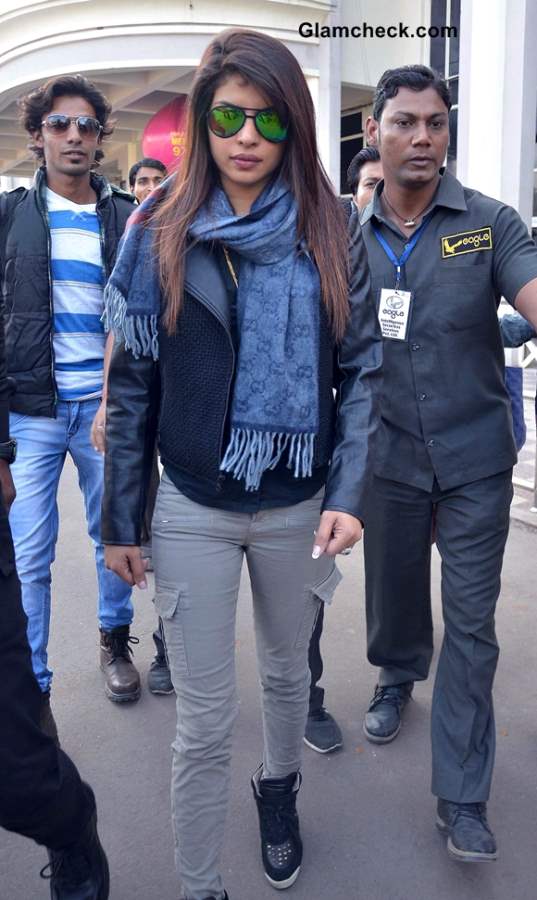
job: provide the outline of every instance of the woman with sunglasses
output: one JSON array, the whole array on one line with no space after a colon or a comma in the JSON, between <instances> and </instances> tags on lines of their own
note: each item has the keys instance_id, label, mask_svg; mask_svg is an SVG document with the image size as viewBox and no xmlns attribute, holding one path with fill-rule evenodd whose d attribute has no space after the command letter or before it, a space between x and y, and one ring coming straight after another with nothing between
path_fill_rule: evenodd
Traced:
<instances>
[{"instance_id":1,"label":"woman with sunglasses","mask_svg":"<svg viewBox=\"0 0 537 900\"><path fill-rule=\"evenodd\" d=\"M229 790L232 728L237 711L234 662L236 604L243 561L246 556L252 588L255 634L262 691L264 754L251 783L258 808L264 872L275 889L290 887L299 873L302 851L296 807L309 683L308 644L321 603L330 601L340 578L333 556L360 539L363 503L377 414L381 345L357 216L349 225L317 157L313 103L298 62L280 41L252 31L231 30L215 38L204 53L190 94L185 153L180 171L152 195L134 216L108 289L107 316L117 338L109 379L105 500L103 520L108 565L130 583L146 587L138 543L156 425L164 471L152 524L157 611L163 620L177 704L178 723L173 758L172 793L177 866L185 900L220 900L227 897L218 868Z\"/></svg>"}]
</instances>

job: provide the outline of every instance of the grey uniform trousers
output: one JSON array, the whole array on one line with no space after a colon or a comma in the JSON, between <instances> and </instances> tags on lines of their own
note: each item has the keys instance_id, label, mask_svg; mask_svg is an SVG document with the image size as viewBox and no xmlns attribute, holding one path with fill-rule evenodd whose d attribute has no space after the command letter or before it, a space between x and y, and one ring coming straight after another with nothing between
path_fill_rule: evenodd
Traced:
<instances>
[{"instance_id":1,"label":"grey uniform trousers","mask_svg":"<svg viewBox=\"0 0 537 900\"><path fill-rule=\"evenodd\" d=\"M163 622L173 684L177 695L177 734L173 745L172 806L177 866L185 899L223 898L223 885L218 869L229 790L232 729L237 712L235 673L235 627L236 605L243 560L246 556L252 589L255 635L261 684L264 735L263 776L282 777L299 770L309 691L308 645L322 601L329 602L341 577L332 558L312 559L313 533L319 519L322 494L294 506L262 511L255 514L229 512L203 506L186 499L164 473L159 489L153 521L153 556L156 584L155 606ZM245 814L255 815L253 805Z\"/></svg>"},{"instance_id":2,"label":"grey uniform trousers","mask_svg":"<svg viewBox=\"0 0 537 900\"><path fill-rule=\"evenodd\" d=\"M492 688L499 651L494 622L512 495L512 470L442 492L435 481L432 494L404 484L376 477L368 502L367 528L364 533L368 651L369 662L380 667L379 683L383 686L427 678L433 649L430 592L431 529L434 511L437 547L442 561L442 605L444 621L444 637L439 659L433 698L431 726L433 762L432 790L435 795L454 802L476 802L488 800L494 762L495 740Z\"/></svg>"}]
</instances>

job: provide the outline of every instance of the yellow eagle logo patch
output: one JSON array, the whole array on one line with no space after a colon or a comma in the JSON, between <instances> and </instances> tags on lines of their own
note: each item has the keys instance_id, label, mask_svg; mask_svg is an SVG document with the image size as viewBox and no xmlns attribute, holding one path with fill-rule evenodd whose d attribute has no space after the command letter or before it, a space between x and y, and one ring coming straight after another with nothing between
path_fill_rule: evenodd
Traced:
<instances>
[{"instance_id":1,"label":"yellow eagle logo patch","mask_svg":"<svg viewBox=\"0 0 537 900\"><path fill-rule=\"evenodd\" d=\"M441 237L441 242L442 258L446 259L467 253L475 252L483 250L492 250L492 231L490 226Z\"/></svg>"}]
</instances>

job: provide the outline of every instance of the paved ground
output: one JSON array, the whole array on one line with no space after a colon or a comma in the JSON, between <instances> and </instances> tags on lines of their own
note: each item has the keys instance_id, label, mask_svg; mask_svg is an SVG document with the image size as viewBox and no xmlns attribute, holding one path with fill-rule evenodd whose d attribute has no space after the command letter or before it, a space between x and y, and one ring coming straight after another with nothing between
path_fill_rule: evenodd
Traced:
<instances>
[{"instance_id":1,"label":"paved ground","mask_svg":"<svg viewBox=\"0 0 537 900\"><path fill-rule=\"evenodd\" d=\"M530 528L537 528L537 495L535 489L535 481L537 474L536 451L536 434L535 405L537 374L537 368L525 368L524 373L524 410L527 433L525 445L519 453L518 463L515 469L515 478L517 479L516 492L512 508L512 516L518 523Z\"/></svg>"},{"instance_id":2,"label":"paved ground","mask_svg":"<svg viewBox=\"0 0 537 900\"><path fill-rule=\"evenodd\" d=\"M537 742L535 533L515 525L510 536L497 623L502 649L496 685L498 750L495 784L489 813L501 846L498 863L476 867L449 862L442 839L434 829L434 805L429 790L430 751L428 733L432 680L418 687L401 735L393 745L377 749L363 739L360 723L376 677L365 660L362 562L359 550L340 562L345 578L326 623L325 645L327 704L342 725L346 744L341 753L324 758L304 748L304 786L299 800L305 848L303 871L298 883L288 893L289 900L534 900L537 896ZM102 836L109 853L112 872L111 900L177 900L179 893L174 871L169 819L169 768L175 713L172 697L154 698L145 691L138 705L116 707L105 698L97 665L97 632L94 609L95 583L91 553L83 532L81 503L72 469L66 468L61 494L62 526L54 577L54 617L52 625L51 662L56 674L53 704L63 744L97 792ZM247 578L241 591L237 651L242 707L236 731L232 804L222 865L231 900L274 900L276 895L264 880L259 861L257 823L248 781L260 758L260 721ZM0 835L0 900L38 900L47 896L47 886L37 875L45 860L43 850L27 841L4 832ZM141 640L135 656L144 677L152 655L150 635L154 620L149 593L136 595L136 632ZM436 590L437 644L442 631ZM438 586L438 563L435 559L434 585Z\"/></svg>"}]
</instances>

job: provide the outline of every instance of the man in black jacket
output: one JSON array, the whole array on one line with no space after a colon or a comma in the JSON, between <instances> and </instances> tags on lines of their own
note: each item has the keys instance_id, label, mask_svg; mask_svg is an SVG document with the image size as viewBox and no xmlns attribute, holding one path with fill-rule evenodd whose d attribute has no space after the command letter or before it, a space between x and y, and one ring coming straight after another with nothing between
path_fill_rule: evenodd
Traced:
<instances>
[{"instance_id":1,"label":"man in black jacket","mask_svg":"<svg viewBox=\"0 0 537 900\"><path fill-rule=\"evenodd\" d=\"M49 849L52 900L105 900L108 896L108 865L97 835L95 801L91 788L82 782L73 763L38 726L41 712L41 694L32 670L19 582L15 567L14 552L7 514L16 494L9 466L16 457L16 442L8 437L8 384L5 362L3 316L0 316L0 720L0 826L30 838Z\"/></svg>"},{"instance_id":2,"label":"man in black jacket","mask_svg":"<svg viewBox=\"0 0 537 900\"><path fill-rule=\"evenodd\" d=\"M114 701L136 700L140 692L139 676L130 658L129 629L133 614L130 588L104 567L99 525L104 463L91 446L90 430L103 398L104 331L101 321L104 283L114 264L118 243L134 204L131 198L92 172L102 156L101 142L112 130L109 123L110 105L94 85L79 75L55 78L21 100L21 120L31 139L29 145L42 164L31 190L20 188L0 197L0 270L5 307L7 367L17 384L11 403L10 432L18 441L18 454L12 470L17 493L10 517L34 669L42 694L42 720L52 735L55 730L49 702L52 673L48 667L47 646L50 615L50 572L58 532L57 489L65 457L68 451L77 468L85 503L88 530L95 547L98 581L101 658L107 696Z\"/></svg>"}]
</instances>

